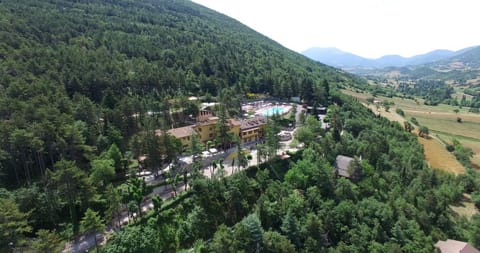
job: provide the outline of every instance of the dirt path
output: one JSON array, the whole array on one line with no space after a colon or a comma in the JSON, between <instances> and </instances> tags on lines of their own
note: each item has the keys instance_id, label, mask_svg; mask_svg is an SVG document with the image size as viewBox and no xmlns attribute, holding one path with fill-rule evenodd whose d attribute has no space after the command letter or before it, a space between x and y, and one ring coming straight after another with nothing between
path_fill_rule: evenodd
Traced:
<instances>
[{"instance_id":1,"label":"dirt path","mask_svg":"<svg viewBox=\"0 0 480 253\"><path fill-rule=\"evenodd\" d=\"M428 139L417 137L418 141L424 146L424 154L426 160L433 169L438 169L452 173L456 175L466 172L464 168L458 161L453 154L447 151L444 145L441 141L434 137ZM374 113L379 114L384 117L391 121L395 121L399 122L403 125L405 119L399 115L395 111L394 113L395 108L391 108L389 112L387 112L382 108L377 109L375 105L369 105L363 104L371 109ZM417 129L413 132L417 133Z\"/></svg>"}]
</instances>

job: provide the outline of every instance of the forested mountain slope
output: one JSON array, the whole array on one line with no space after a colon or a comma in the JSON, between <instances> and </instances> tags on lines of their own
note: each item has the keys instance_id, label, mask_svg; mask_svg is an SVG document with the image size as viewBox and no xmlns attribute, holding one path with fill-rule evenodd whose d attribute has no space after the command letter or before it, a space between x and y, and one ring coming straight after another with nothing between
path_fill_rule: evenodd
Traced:
<instances>
[{"instance_id":1,"label":"forested mountain slope","mask_svg":"<svg viewBox=\"0 0 480 253\"><path fill-rule=\"evenodd\" d=\"M232 19L188 1L164 1L157 0L135 1L123 0L113 1L17 0L0 1L0 163L3 173L2 182L22 182L40 174L62 157L85 163L94 149L100 151L115 141L124 152L126 148L125 139L138 131L138 126L130 116L140 111L161 109L157 102L177 94L190 95L217 94L218 90L227 87L234 87L236 96L251 92L260 92L282 97L287 97L302 94L312 96L312 86L319 87L325 79L333 84L352 82L352 77L327 66L316 63L285 48Z\"/></svg>"},{"instance_id":2,"label":"forested mountain slope","mask_svg":"<svg viewBox=\"0 0 480 253\"><path fill-rule=\"evenodd\" d=\"M80 220L88 207L98 212L109 222L121 203L117 194L131 188L133 184L123 184L129 163L148 151L158 164L170 162L177 151L174 140L156 137L154 129L174 127L182 123L170 115L194 115L198 109L188 99L189 95L203 96L210 101L215 95L231 109L250 92L265 93L279 97L300 96L309 99L316 97L327 98L323 84L329 83L332 87L356 82L355 78L338 70L312 61L287 49L232 19L188 1L145 0L141 1L123 0L1 0L0 5L0 207L0 220L8 219L15 229L11 229L0 224L0 252L11 242L16 246L26 245L25 237L33 238L36 233L40 239L32 241L33 248L48 247L59 241L55 236L67 239L80 232ZM231 117L240 111L230 110ZM54 234L41 229L60 231Z\"/></svg>"},{"instance_id":3,"label":"forested mountain slope","mask_svg":"<svg viewBox=\"0 0 480 253\"><path fill-rule=\"evenodd\" d=\"M285 48L232 19L187 1L160 1L156 0L138 1L38 1L22 0L18 1L1 1L0 10L2 19L1 50L3 83L9 84L14 79L26 80L30 75L64 85L68 95L78 92L87 96L97 102L101 102L107 92L118 94L129 92L144 93L154 90L173 92L179 90L190 92L209 92L215 94L218 88L239 84L254 92L263 91L282 96L297 94L302 79L309 78L315 80L326 78L330 80L347 81L346 77L333 69L313 62Z\"/></svg>"},{"instance_id":4,"label":"forested mountain slope","mask_svg":"<svg viewBox=\"0 0 480 253\"><path fill-rule=\"evenodd\" d=\"M397 124L378 117L355 101L341 96L334 86L359 84L362 80L299 55L229 18L187 1L133 0L1 0L0 5L0 222L0 241L0 251L57 252L63 246L59 244L82 233L101 231L125 210L130 214L136 212L135 222L116 232L103 250L107 252L173 252L198 248L197 252L307 252L318 251L343 252L432 252L434 240L449 238L469 240L478 247L478 215L469 222L455 217L447 205L460 200L462 192L476 192L480 184L477 174L472 173L459 178L429 170L423 159L422 150L415 137ZM149 154L147 161L156 159L157 165L169 164L179 152L174 140L166 134L155 135L156 128L164 130L178 123L171 114L188 114L189 95L203 96L209 101L214 96L230 109L250 92L265 93L279 97L300 96L306 99L330 103L328 115L333 130L324 131L316 117L307 117L299 136L308 148L287 160L276 160L230 177L203 178L193 173L193 179L187 177L187 169L169 179L171 189L176 188L179 180L191 180L188 193L163 205L161 199L153 198L154 210L144 216L139 212L146 196L153 188L134 176L127 178L128 167L142 154ZM336 155L362 156L363 160L354 164L355 180L336 177L333 168ZM276 132L269 137L275 142ZM145 163L152 171L157 168ZM229 116L239 112L232 109Z\"/></svg>"}]
</instances>

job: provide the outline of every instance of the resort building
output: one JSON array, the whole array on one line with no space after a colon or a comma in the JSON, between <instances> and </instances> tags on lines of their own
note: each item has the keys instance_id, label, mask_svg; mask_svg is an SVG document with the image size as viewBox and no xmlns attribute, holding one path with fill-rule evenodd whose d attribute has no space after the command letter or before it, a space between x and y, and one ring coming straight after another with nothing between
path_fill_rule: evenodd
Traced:
<instances>
[{"instance_id":1,"label":"resort building","mask_svg":"<svg viewBox=\"0 0 480 253\"><path fill-rule=\"evenodd\" d=\"M265 127L267 123L267 118L263 116L256 116L253 118L247 119L241 122L240 129L240 138L242 142L243 143L255 141L257 141L263 138L265 133Z\"/></svg>"},{"instance_id":2,"label":"resort building","mask_svg":"<svg viewBox=\"0 0 480 253\"><path fill-rule=\"evenodd\" d=\"M167 133L173 136L174 136L181 141L181 142L183 149L185 149L190 145L191 141L191 137L195 134L195 131L191 125L183 127L177 128L176 128L168 130Z\"/></svg>"},{"instance_id":3,"label":"resort building","mask_svg":"<svg viewBox=\"0 0 480 253\"><path fill-rule=\"evenodd\" d=\"M198 135L199 136L199 140L203 143L214 140L215 136L216 129L219 118L217 117L211 116L213 117L209 117L202 121L196 122L198 123L192 126L195 131ZM230 132L232 135L236 135L238 136L240 132L240 122L234 119L227 119Z\"/></svg>"},{"instance_id":4,"label":"resort building","mask_svg":"<svg viewBox=\"0 0 480 253\"><path fill-rule=\"evenodd\" d=\"M191 143L191 138L195 133L198 137L199 142L204 144L215 139L217 126L219 118L214 116L210 111L200 111L199 115L198 115L196 124L168 130L167 133L175 137L181 141L184 150L188 149ZM242 139L242 144L244 139L253 140L257 140L263 136L263 129L262 124L266 124L266 118L262 117L257 117L241 122L235 119L228 119L227 122L230 134L238 136ZM156 134L161 136L161 131L157 129ZM245 139L243 138L242 126L243 126Z\"/></svg>"}]
</instances>

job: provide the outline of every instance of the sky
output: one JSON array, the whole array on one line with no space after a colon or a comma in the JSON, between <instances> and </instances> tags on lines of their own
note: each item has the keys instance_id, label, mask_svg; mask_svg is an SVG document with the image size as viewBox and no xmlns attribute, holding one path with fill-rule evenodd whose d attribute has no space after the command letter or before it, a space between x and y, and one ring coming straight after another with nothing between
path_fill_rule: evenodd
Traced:
<instances>
[{"instance_id":1,"label":"sky","mask_svg":"<svg viewBox=\"0 0 480 253\"><path fill-rule=\"evenodd\" d=\"M457 50L476 45L480 45L480 31L477 30L480 24L480 1L476 0L192 0L196 2L233 18L276 41L286 47L295 51L300 52L312 47L333 47L368 58L377 58L384 55L397 54L407 57L428 52L437 49Z\"/></svg>"}]
</instances>

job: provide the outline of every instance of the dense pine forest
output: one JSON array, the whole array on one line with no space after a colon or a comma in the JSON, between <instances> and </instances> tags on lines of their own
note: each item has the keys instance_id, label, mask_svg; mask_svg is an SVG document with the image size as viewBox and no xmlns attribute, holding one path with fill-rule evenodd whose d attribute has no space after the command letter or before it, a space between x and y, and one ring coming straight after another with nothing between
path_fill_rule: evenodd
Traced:
<instances>
[{"instance_id":1,"label":"dense pine forest","mask_svg":"<svg viewBox=\"0 0 480 253\"><path fill-rule=\"evenodd\" d=\"M10 186L27 183L40 175L62 157L71 160L76 160L80 167L114 143L123 151L128 150L128 139L144 127L132 115L139 114L140 121L148 111L166 111L184 102L187 95L203 95L218 96L221 89L229 101L240 100L246 92L265 93L279 97L302 95L310 99L317 94L322 93L321 84L326 81L339 84L353 82L352 78L332 68L315 63L286 49L233 20L185 1L2 1L0 5L1 23L0 72L1 84L0 95L2 127L1 162L4 173L2 184ZM175 105L166 101L180 101ZM167 122L169 126L176 122Z\"/></svg>"},{"instance_id":2,"label":"dense pine forest","mask_svg":"<svg viewBox=\"0 0 480 253\"><path fill-rule=\"evenodd\" d=\"M304 101L329 107L326 117L332 128L325 132L316 118L308 115L294 137L306 145L286 161L276 158L228 177L196 177L189 182L190 190L168 203L154 197L154 209L110 235L107 244L98 249L104 252L304 252L432 252L435 240L451 238L470 242L480 247L480 216L474 216L469 220L454 214L448 206L462 199L462 193L478 193L480 179L475 171L457 177L430 169L424 160L422 148L414 136L397 124L378 117L351 98L340 95L337 88L347 86L365 86L364 80L310 60L285 48L232 19L188 1L164 0L0 0L0 252L60 252L66 242L95 231L103 231L124 207L135 212L151 189L135 177L128 176L140 156L147 154L145 166L151 170L171 162L182 152L176 139L165 134L160 138L154 130L182 126L189 116L198 113L199 105L187 98L194 95L204 102L216 101L225 106L229 118L241 115L239 104L253 94L280 98L301 97ZM355 157L353 180L336 176L334 166L337 154Z\"/></svg>"}]
</instances>

